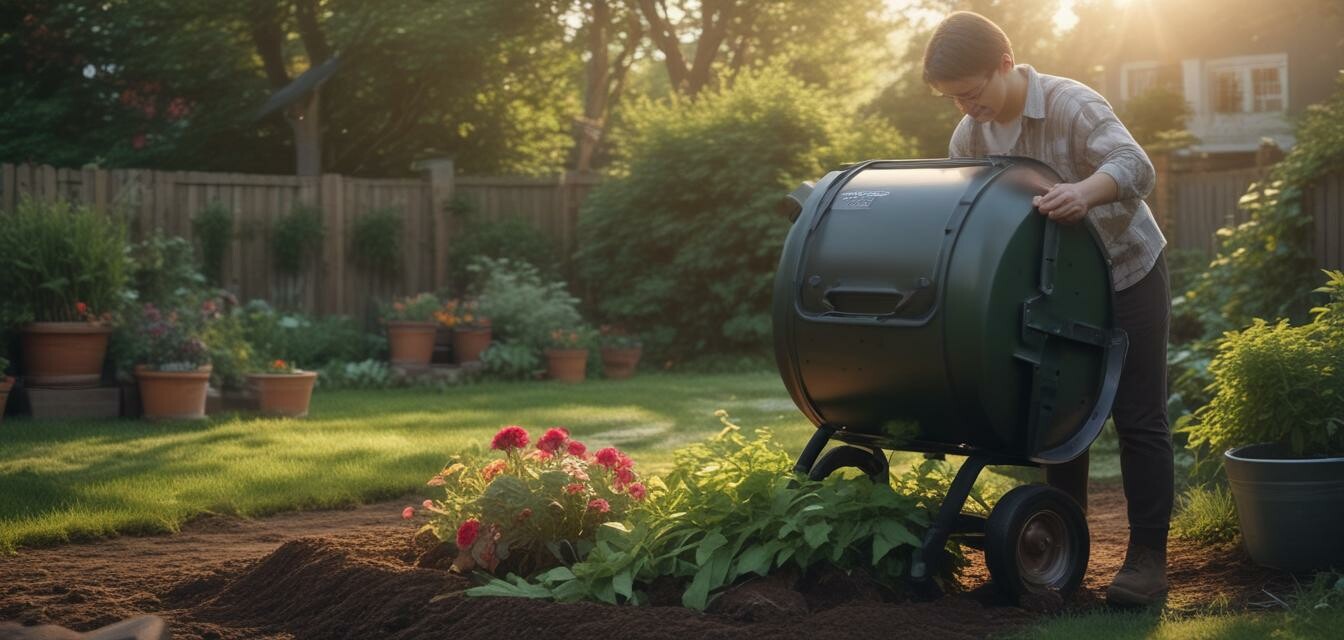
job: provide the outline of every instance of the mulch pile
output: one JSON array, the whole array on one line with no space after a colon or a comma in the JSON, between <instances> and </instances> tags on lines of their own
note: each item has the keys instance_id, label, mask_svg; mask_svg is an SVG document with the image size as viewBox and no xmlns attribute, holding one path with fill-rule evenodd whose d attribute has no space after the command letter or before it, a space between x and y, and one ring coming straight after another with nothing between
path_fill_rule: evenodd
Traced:
<instances>
[{"instance_id":1,"label":"mulch pile","mask_svg":"<svg viewBox=\"0 0 1344 640\"><path fill-rule=\"evenodd\" d=\"M412 525L398 522L399 502L348 511L296 514L258 521L202 521L174 536L115 539L97 543L25 551L0 561L0 621L62 625L80 631L150 612L166 619L175 638L509 638L514 637L585 638L618 636L625 638L861 638L898 629L905 638L977 638L1013 631L1047 614L1001 601L993 590L981 560L974 552L962 581L967 591L930 602L899 601L862 578L834 572L758 579L734 587L703 614L677 606L675 589L653 598L669 605L643 607L553 603L509 598L469 598L461 593L472 583L446 571L415 566L418 554L411 542ZM1252 565L1237 548L1208 548L1172 541L1169 609L1196 611L1212 604L1235 607L1266 598L1262 589L1282 595L1292 579ZM1124 501L1117 486L1097 486L1089 519L1093 532L1092 560L1084 588L1071 601L1044 609L1084 610L1101 606L1105 586L1124 558Z\"/></svg>"}]
</instances>

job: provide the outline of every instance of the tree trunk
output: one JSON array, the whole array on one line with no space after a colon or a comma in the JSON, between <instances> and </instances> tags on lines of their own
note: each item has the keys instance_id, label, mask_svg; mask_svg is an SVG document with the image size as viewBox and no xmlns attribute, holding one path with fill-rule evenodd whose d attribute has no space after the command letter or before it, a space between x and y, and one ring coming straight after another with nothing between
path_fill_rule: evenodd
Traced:
<instances>
[{"instance_id":1,"label":"tree trunk","mask_svg":"<svg viewBox=\"0 0 1344 640\"><path fill-rule=\"evenodd\" d=\"M314 90L309 95L286 110L286 118L293 131L296 159L296 176L321 176L321 141L319 115L320 90Z\"/></svg>"}]
</instances>

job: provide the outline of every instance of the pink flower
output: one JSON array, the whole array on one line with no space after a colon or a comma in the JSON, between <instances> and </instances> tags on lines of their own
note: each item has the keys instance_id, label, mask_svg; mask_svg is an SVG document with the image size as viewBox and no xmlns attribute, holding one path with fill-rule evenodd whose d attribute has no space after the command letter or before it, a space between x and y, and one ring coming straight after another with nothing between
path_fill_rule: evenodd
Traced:
<instances>
[{"instance_id":1,"label":"pink flower","mask_svg":"<svg viewBox=\"0 0 1344 640\"><path fill-rule=\"evenodd\" d=\"M447 483L442 475L434 475L426 484L433 487L443 486Z\"/></svg>"},{"instance_id":2,"label":"pink flower","mask_svg":"<svg viewBox=\"0 0 1344 640\"><path fill-rule=\"evenodd\" d=\"M434 505L432 500L426 499L422 504L423 508L428 509L432 509Z\"/></svg>"},{"instance_id":3,"label":"pink flower","mask_svg":"<svg viewBox=\"0 0 1344 640\"><path fill-rule=\"evenodd\" d=\"M81 301L75 304L77 314L81 316L86 316L88 313L88 308L87 304Z\"/></svg>"},{"instance_id":4,"label":"pink flower","mask_svg":"<svg viewBox=\"0 0 1344 640\"><path fill-rule=\"evenodd\" d=\"M569 432L564 427L554 427L547 430L543 436L537 441L537 448L542 451L553 454L561 449L565 444L569 437Z\"/></svg>"},{"instance_id":5,"label":"pink flower","mask_svg":"<svg viewBox=\"0 0 1344 640\"><path fill-rule=\"evenodd\" d=\"M539 450L535 450L526 455L526 459L534 459L543 462L549 461L554 457L553 454L547 451Z\"/></svg>"},{"instance_id":6,"label":"pink flower","mask_svg":"<svg viewBox=\"0 0 1344 640\"><path fill-rule=\"evenodd\" d=\"M578 441L572 440L567 443L568 454L581 458L586 454L586 446Z\"/></svg>"},{"instance_id":7,"label":"pink flower","mask_svg":"<svg viewBox=\"0 0 1344 640\"><path fill-rule=\"evenodd\" d=\"M615 471L617 482L622 485L626 485L635 481L636 477L633 471L628 467L619 467Z\"/></svg>"},{"instance_id":8,"label":"pink flower","mask_svg":"<svg viewBox=\"0 0 1344 640\"><path fill-rule=\"evenodd\" d=\"M562 465L562 469L575 480L586 482L591 479L586 472L581 463L573 460L566 460Z\"/></svg>"},{"instance_id":9,"label":"pink flower","mask_svg":"<svg viewBox=\"0 0 1344 640\"><path fill-rule=\"evenodd\" d=\"M611 469L615 469L620 465L623 455L620 451L613 447L607 447L597 451L595 455L595 461L600 465Z\"/></svg>"},{"instance_id":10,"label":"pink flower","mask_svg":"<svg viewBox=\"0 0 1344 640\"><path fill-rule=\"evenodd\" d=\"M491 444L492 449L507 451L515 449L525 448L530 441L528 434L524 429L518 426L506 426L499 431L493 438Z\"/></svg>"},{"instance_id":11,"label":"pink flower","mask_svg":"<svg viewBox=\"0 0 1344 640\"><path fill-rule=\"evenodd\" d=\"M600 513L608 513L610 510L610 506L607 500L599 498L594 498L588 502L587 507L589 511L596 511Z\"/></svg>"},{"instance_id":12,"label":"pink flower","mask_svg":"<svg viewBox=\"0 0 1344 640\"><path fill-rule=\"evenodd\" d=\"M480 523L476 518L471 518L462 523L459 528L456 535L456 542L459 549L465 549L470 547L476 540L478 536L480 528Z\"/></svg>"},{"instance_id":13,"label":"pink flower","mask_svg":"<svg viewBox=\"0 0 1344 640\"><path fill-rule=\"evenodd\" d=\"M493 461L482 468L481 475L486 482L489 482L505 470L507 466L507 461L500 459Z\"/></svg>"},{"instance_id":14,"label":"pink flower","mask_svg":"<svg viewBox=\"0 0 1344 640\"><path fill-rule=\"evenodd\" d=\"M581 493L587 488L583 483L571 483L565 486L565 490L567 494L574 495Z\"/></svg>"},{"instance_id":15,"label":"pink flower","mask_svg":"<svg viewBox=\"0 0 1344 640\"><path fill-rule=\"evenodd\" d=\"M413 518L415 513L414 507L408 506L403 509L402 514L402 518L407 520Z\"/></svg>"},{"instance_id":16,"label":"pink flower","mask_svg":"<svg viewBox=\"0 0 1344 640\"><path fill-rule=\"evenodd\" d=\"M630 484L627 490L629 495L637 501L643 501L647 494L646 488L642 483L636 482L631 484Z\"/></svg>"}]
</instances>

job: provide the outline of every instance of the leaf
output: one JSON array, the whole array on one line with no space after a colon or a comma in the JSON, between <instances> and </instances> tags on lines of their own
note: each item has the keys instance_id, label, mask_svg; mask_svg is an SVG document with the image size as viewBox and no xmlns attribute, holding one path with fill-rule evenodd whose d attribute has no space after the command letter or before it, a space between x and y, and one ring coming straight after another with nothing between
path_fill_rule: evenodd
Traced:
<instances>
[{"instance_id":1,"label":"leaf","mask_svg":"<svg viewBox=\"0 0 1344 640\"><path fill-rule=\"evenodd\" d=\"M803 532L804 540L813 548L819 547L827 541L827 537L832 529L832 525L825 523L817 523L805 526Z\"/></svg>"},{"instance_id":2,"label":"leaf","mask_svg":"<svg viewBox=\"0 0 1344 640\"><path fill-rule=\"evenodd\" d=\"M888 518L880 521L878 525L881 534L896 544L907 544L911 546L918 547L922 545L922 541L911 533L905 526L893 519Z\"/></svg>"},{"instance_id":3,"label":"leaf","mask_svg":"<svg viewBox=\"0 0 1344 640\"><path fill-rule=\"evenodd\" d=\"M683 594L682 603L685 607L698 610L703 610L707 603L710 586L710 568L704 565L695 575L691 584Z\"/></svg>"},{"instance_id":4,"label":"leaf","mask_svg":"<svg viewBox=\"0 0 1344 640\"><path fill-rule=\"evenodd\" d=\"M613 577L612 584L614 592L629 599L632 595L633 581L632 572L628 569Z\"/></svg>"},{"instance_id":5,"label":"leaf","mask_svg":"<svg viewBox=\"0 0 1344 640\"><path fill-rule=\"evenodd\" d=\"M544 586L529 584L519 579L522 584L511 583L496 578L484 585L467 589L465 593L469 596L478 597L498 596L503 597L519 597L535 599L552 598L552 592ZM509 578L518 578L511 573Z\"/></svg>"},{"instance_id":6,"label":"leaf","mask_svg":"<svg viewBox=\"0 0 1344 640\"><path fill-rule=\"evenodd\" d=\"M768 573L772 559L773 553L767 545L758 544L748 548L738 557L735 568L729 579L731 581L742 575L753 573L764 576Z\"/></svg>"},{"instance_id":7,"label":"leaf","mask_svg":"<svg viewBox=\"0 0 1344 640\"><path fill-rule=\"evenodd\" d=\"M548 583L575 580L576 576L569 567L559 566L541 574L536 577L536 581L542 583Z\"/></svg>"},{"instance_id":8,"label":"leaf","mask_svg":"<svg viewBox=\"0 0 1344 640\"><path fill-rule=\"evenodd\" d=\"M712 531L705 536L696 552L696 564L703 567L714 552L728 542L727 538L717 531Z\"/></svg>"}]
</instances>

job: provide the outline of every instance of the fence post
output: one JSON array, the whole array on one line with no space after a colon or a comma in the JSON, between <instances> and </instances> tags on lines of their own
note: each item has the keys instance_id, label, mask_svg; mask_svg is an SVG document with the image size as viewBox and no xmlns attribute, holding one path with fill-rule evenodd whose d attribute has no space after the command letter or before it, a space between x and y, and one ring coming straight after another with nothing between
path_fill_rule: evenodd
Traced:
<instances>
[{"instance_id":1,"label":"fence post","mask_svg":"<svg viewBox=\"0 0 1344 640\"><path fill-rule=\"evenodd\" d=\"M349 313L344 301L346 269L344 254L345 238L346 234L344 208L345 200L341 174L322 174L319 183L317 205L323 214L324 237L322 255L320 262L322 266L321 279L322 301L316 306L326 314Z\"/></svg>"},{"instance_id":2,"label":"fence post","mask_svg":"<svg viewBox=\"0 0 1344 640\"><path fill-rule=\"evenodd\" d=\"M452 233L452 220L450 209L455 190L455 164L453 156L443 156L422 161L419 166L426 172L430 187L430 201L429 214L431 218L433 233L433 287L436 291L447 285L447 259Z\"/></svg>"},{"instance_id":3,"label":"fence post","mask_svg":"<svg viewBox=\"0 0 1344 640\"><path fill-rule=\"evenodd\" d=\"M1171 151L1164 151L1154 154L1151 158L1155 171L1155 183L1154 190L1150 199L1156 221L1163 233L1173 245L1179 230L1172 227L1175 218L1173 197L1175 192L1172 184L1173 176Z\"/></svg>"}]
</instances>

